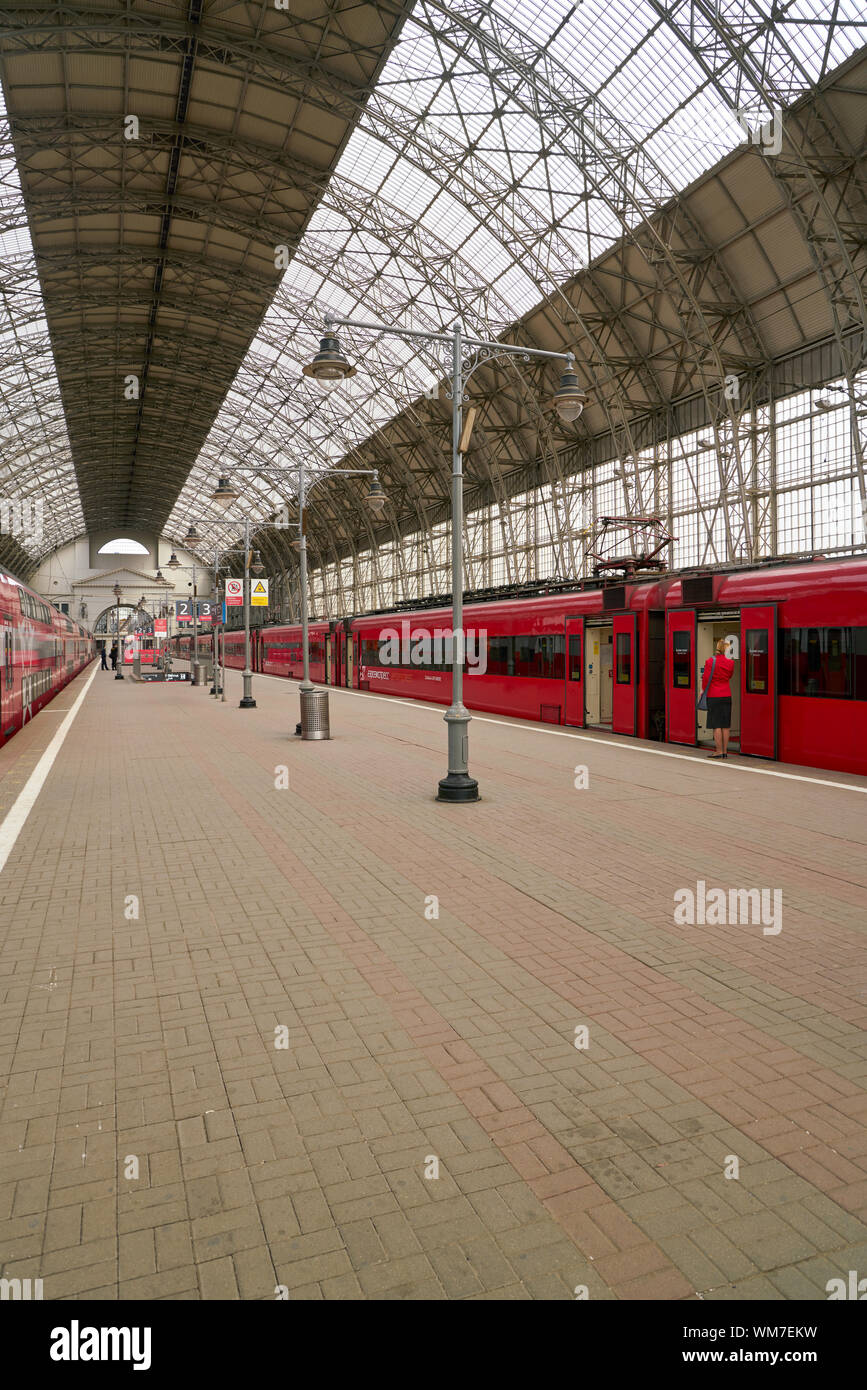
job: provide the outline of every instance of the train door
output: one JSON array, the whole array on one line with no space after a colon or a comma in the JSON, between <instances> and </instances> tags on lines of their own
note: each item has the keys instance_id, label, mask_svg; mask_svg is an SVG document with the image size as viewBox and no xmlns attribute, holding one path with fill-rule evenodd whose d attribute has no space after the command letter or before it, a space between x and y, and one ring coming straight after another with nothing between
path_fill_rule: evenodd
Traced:
<instances>
[{"instance_id":1,"label":"train door","mask_svg":"<svg viewBox=\"0 0 867 1390\"><path fill-rule=\"evenodd\" d=\"M777 758L777 604L742 606L740 617L740 650L741 660L740 683L741 711L740 725L741 731L740 752L772 759Z\"/></svg>"},{"instance_id":2,"label":"train door","mask_svg":"<svg viewBox=\"0 0 867 1390\"><path fill-rule=\"evenodd\" d=\"M695 653L696 647L696 613L694 609L676 609L667 613L666 656L666 685L667 689L666 708L666 739L672 742L694 745L696 741L697 666Z\"/></svg>"},{"instance_id":3,"label":"train door","mask_svg":"<svg viewBox=\"0 0 867 1390\"><path fill-rule=\"evenodd\" d=\"M613 697L612 691L613 677L613 627L611 622L600 622L585 620L584 631L584 694L585 724L590 727L610 728L612 721Z\"/></svg>"},{"instance_id":4,"label":"train door","mask_svg":"<svg viewBox=\"0 0 867 1390\"><path fill-rule=\"evenodd\" d=\"M638 665L638 649L637 614L631 613L613 617L613 630L614 675L612 697L612 732L635 736L637 730L637 703L639 676Z\"/></svg>"},{"instance_id":5,"label":"train door","mask_svg":"<svg viewBox=\"0 0 867 1390\"><path fill-rule=\"evenodd\" d=\"M706 711L697 709L697 702L702 686L702 677L707 662L713 659L718 641L723 637L727 642L727 655L736 662L735 672L730 683L732 698L732 708L730 732L730 746L737 746L740 738L741 718L740 674L738 668L740 648L739 627L739 615L736 611L698 616L695 647L696 655L696 675L694 688L695 704L695 742L701 746L711 747L714 741L712 730L708 728L708 715Z\"/></svg>"},{"instance_id":6,"label":"train door","mask_svg":"<svg viewBox=\"0 0 867 1390\"><path fill-rule=\"evenodd\" d=\"M565 724L580 727L585 724L584 694L584 618L567 617L565 621L566 647L567 651L566 664L566 684L564 704L565 712Z\"/></svg>"},{"instance_id":7,"label":"train door","mask_svg":"<svg viewBox=\"0 0 867 1390\"><path fill-rule=\"evenodd\" d=\"M345 684L347 688L352 688L354 684L354 634L349 631L346 636Z\"/></svg>"},{"instance_id":8,"label":"train door","mask_svg":"<svg viewBox=\"0 0 867 1390\"><path fill-rule=\"evenodd\" d=\"M325 639L325 682L327 686L332 686L333 653L334 639L334 634L328 633Z\"/></svg>"},{"instance_id":9,"label":"train door","mask_svg":"<svg viewBox=\"0 0 867 1390\"><path fill-rule=\"evenodd\" d=\"M14 721L14 640L13 627L4 624L0 630L2 641L0 648L2 655L2 669L0 669L0 734L4 737L13 731Z\"/></svg>"}]
</instances>

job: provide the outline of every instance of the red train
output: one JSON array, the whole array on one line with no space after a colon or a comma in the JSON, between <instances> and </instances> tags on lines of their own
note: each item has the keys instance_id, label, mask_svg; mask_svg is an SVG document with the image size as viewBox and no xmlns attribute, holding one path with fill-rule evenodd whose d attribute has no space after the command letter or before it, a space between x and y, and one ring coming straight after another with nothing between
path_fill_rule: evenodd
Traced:
<instances>
[{"instance_id":1,"label":"red train","mask_svg":"<svg viewBox=\"0 0 867 1390\"><path fill-rule=\"evenodd\" d=\"M469 709L694 746L713 742L697 705L701 670L718 637L727 636L737 663L733 684L732 752L867 775L867 559L825 561L821 559L730 571L675 574L621 582L589 581L570 592L465 605L467 659L463 696ZM449 655L450 609L425 609L310 623L310 668L312 681L448 704L452 695ZM268 674L301 678L301 625L265 627L251 635L252 669ZM244 633L226 633L226 666L243 667Z\"/></svg>"},{"instance_id":2,"label":"red train","mask_svg":"<svg viewBox=\"0 0 867 1390\"><path fill-rule=\"evenodd\" d=\"M6 572L0 571L0 717L0 742L5 743L94 658L94 643L91 633Z\"/></svg>"}]
</instances>

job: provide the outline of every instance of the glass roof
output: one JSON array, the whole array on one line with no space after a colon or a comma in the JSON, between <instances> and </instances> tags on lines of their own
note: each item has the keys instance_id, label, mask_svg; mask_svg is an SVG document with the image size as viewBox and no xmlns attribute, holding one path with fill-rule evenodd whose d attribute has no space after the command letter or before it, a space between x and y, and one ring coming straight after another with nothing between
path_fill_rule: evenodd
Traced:
<instances>
[{"instance_id":1,"label":"glass roof","mask_svg":"<svg viewBox=\"0 0 867 1390\"><path fill-rule=\"evenodd\" d=\"M296 494L298 461L303 457L313 475L353 463L355 450L443 378L445 360L432 346L345 330L341 340L359 372L343 389L327 397L300 373L315 351L326 311L428 330L447 329L460 314L470 332L494 339L539 305L566 316L565 284L746 140L782 106L790 106L866 42L863 0L717 0L699 5L698 0L416 0L239 371L168 521L167 532L179 541L194 520L210 543L229 543L243 515L264 519ZM0 228L0 393L0 498L43 498L43 533L21 539L35 557L83 531L84 521L14 158L0 96L0 164L5 216ZM210 494L223 473L244 493L223 524L213 524Z\"/></svg>"},{"instance_id":2,"label":"glass roof","mask_svg":"<svg viewBox=\"0 0 867 1390\"><path fill-rule=\"evenodd\" d=\"M0 179L4 216L0 228L0 421L0 512L4 531L11 531L25 550L36 559L84 530L84 521L37 273L14 154L11 145L3 95L0 90Z\"/></svg>"},{"instance_id":3,"label":"glass roof","mask_svg":"<svg viewBox=\"0 0 867 1390\"><path fill-rule=\"evenodd\" d=\"M245 496L235 510L265 517L296 491L291 471L302 453L313 471L352 461L351 451L443 375L429 347L342 330L342 343L359 370L356 378L328 397L301 376L301 367L314 355L324 311L427 329L447 328L461 312L471 331L493 337L549 297L656 208L718 163L774 114L767 93L782 92L789 104L864 43L867 28L857 0L803 0L772 23L770 4L716 0L721 19L756 48L743 65L730 62L712 83L704 61L649 0L499 0L492 6L419 0L357 126L173 512L168 531L176 535L205 510L217 473L230 473ZM261 470L290 470L277 486Z\"/></svg>"}]
</instances>

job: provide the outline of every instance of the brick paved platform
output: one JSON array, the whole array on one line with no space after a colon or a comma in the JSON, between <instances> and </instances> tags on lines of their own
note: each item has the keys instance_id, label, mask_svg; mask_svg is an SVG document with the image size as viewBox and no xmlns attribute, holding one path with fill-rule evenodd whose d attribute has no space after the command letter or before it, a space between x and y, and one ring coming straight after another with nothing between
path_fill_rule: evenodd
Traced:
<instances>
[{"instance_id":1,"label":"brick paved platform","mask_svg":"<svg viewBox=\"0 0 867 1390\"><path fill-rule=\"evenodd\" d=\"M43 1278L45 1299L274 1299L277 1285L302 1299L571 1299L582 1285L593 1299L825 1299L828 1279L867 1271L867 970L865 966L867 798L858 779L787 769L805 780L785 780L694 756L508 722L472 721L471 764L485 798L477 807L434 803L447 745L441 710L333 691L331 743L296 741L297 687L257 677L257 711L239 711L240 678L231 675L226 705L187 685L138 685L98 672L0 879L0 1253L3 1277ZM762 923L678 925L673 894L697 886L782 890L782 931L766 935ZM87 675L0 753L0 797L5 812ZM576 765L587 765L589 786L576 788Z\"/></svg>"}]
</instances>

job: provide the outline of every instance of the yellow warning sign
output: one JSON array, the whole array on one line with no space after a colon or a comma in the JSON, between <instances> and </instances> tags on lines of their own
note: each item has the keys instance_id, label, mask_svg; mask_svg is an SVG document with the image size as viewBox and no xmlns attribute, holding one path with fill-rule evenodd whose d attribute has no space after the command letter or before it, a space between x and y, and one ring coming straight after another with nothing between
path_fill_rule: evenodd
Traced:
<instances>
[{"instance_id":1,"label":"yellow warning sign","mask_svg":"<svg viewBox=\"0 0 867 1390\"><path fill-rule=\"evenodd\" d=\"M269 580L256 579L251 582L251 596L250 598L251 606L268 606L269 600Z\"/></svg>"}]
</instances>

